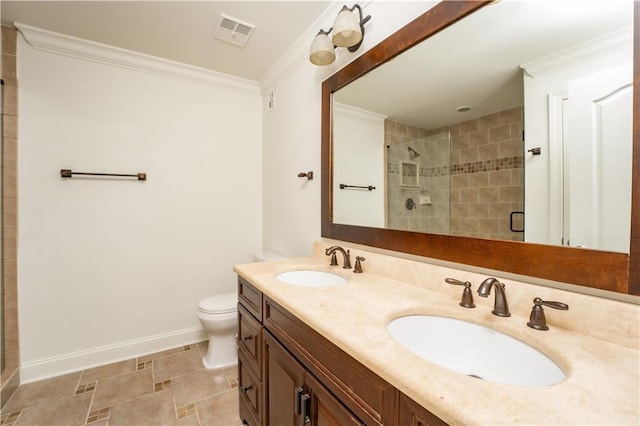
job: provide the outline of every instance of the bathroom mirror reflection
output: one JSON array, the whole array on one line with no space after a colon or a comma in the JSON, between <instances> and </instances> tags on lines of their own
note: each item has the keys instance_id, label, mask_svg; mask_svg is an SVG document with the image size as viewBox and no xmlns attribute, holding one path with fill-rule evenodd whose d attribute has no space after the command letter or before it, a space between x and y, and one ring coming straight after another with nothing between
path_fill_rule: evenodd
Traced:
<instances>
[{"instance_id":1,"label":"bathroom mirror reflection","mask_svg":"<svg viewBox=\"0 0 640 426\"><path fill-rule=\"evenodd\" d=\"M400 60L402 54L423 42L427 43L437 34L465 24L466 20L479 11L490 10L509 0L497 3L489 1L442 1L322 82L322 186L321 233L323 237L434 259L479 267L489 271L498 271L592 288L638 295L640 290L640 201L637 189L640 184L640 147L637 132L633 135L631 189L632 201L630 219L631 235L628 253L569 246L442 234L394 229L370 225L355 225L356 221L341 223L339 215L340 199L334 197L334 184L340 184L339 178L341 159L339 141L334 139L334 94L375 70L383 69L389 64ZM495 21L478 33L474 33L455 49L455 56L463 57L476 48L477 40L486 37L493 39L501 26L511 24L508 20ZM634 23L633 42L634 86L640 84L636 74L640 68L638 20L640 16L640 4L633 2ZM527 176L525 180L525 204L536 200L535 195L549 186L550 173L540 173L541 181L535 182ZM581 16L586 2L550 2L557 5L567 5L572 9L569 15ZM638 123L638 88L633 91L633 125ZM349 158L354 160L366 157L355 150ZM474 78L473 70L468 67L465 79ZM535 164L544 166L552 164L548 159ZM540 127L541 134L549 134L548 128ZM529 145L530 138L526 140L526 150L536 148ZM549 219L545 226L559 226ZM356 204L356 197L349 197L350 203ZM524 108L525 120L531 109ZM549 16L548 22L554 22L553 16ZM527 174L531 165L527 159ZM384 162L372 163L372 168ZM392 82L400 89L400 82ZM562 38L569 37L571 33L567 32ZM356 164L348 165L355 170ZM567 29L572 27L567 21Z\"/></svg>"},{"instance_id":2,"label":"bathroom mirror reflection","mask_svg":"<svg viewBox=\"0 0 640 426\"><path fill-rule=\"evenodd\" d=\"M481 9L333 93L333 223L437 234L570 246L628 253L631 224L633 0L613 0L604 7L601 1L570 2L502 0ZM340 184L374 186L375 190L340 189Z\"/></svg>"}]
</instances>

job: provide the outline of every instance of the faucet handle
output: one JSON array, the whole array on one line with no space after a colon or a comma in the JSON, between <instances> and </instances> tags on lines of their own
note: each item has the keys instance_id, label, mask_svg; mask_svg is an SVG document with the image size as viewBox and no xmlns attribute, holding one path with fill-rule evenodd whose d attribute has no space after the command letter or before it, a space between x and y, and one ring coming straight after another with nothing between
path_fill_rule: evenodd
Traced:
<instances>
[{"instance_id":1,"label":"faucet handle","mask_svg":"<svg viewBox=\"0 0 640 426\"><path fill-rule=\"evenodd\" d=\"M530 319L527 325L531 328L538 330L548 330L549 328L546 322L546 318L544 312L543 305L556 309L563 310L568 310L569 306L565 303L552 301L545 301L537 297L533 299L534 306L532 307L532 311L530 315Z\"/></svg>"},{"instance_id":2,"label":"faucet handle","mask_svg":"<svg viewBox=\"0 0 640 426\"><path fill-rule=\"evenodd\" d=\"M331 255L330 262L330 266L336 266L338 265L337 256L336 252L333 252Z\"/></svg>"},{"instance_id":3,"label":"faucet handle","mask_svg":"<svg viewBox=\"0 0 640 426\"><path fill-rule=\"evenodd\" d=\"M463 291L461 301L459 305L466 308L476 308L473 300L473 296L471 290L471 283L467 281L465 282L452 278L446 278L444 282L455 285L460 285L465 287Z\"/></svg>"},{"instance_id":4,"label":"faucet handle","mask_svg":"<svg viewBox=\"0 0 640 426\"><path fill-rule=\"evenodd\" d=\"M353 273L362 273L363 271L362 267L361 262L366 260L365 258L360 256L356 256L356 260Z\"/></svg>"},{"instance_id":5,"label":"faucet handle","mask_svg":"<svg viewBox=\"0 0 640 426\"><path fill-rule=\"evenodd\" d=\"M539 298L534 298L534 304L537 304L547 306L555 309L562 310L568 310L569 306L566 304L561 302L549 301L545 301Z\"/></svg>"}]
</instances>

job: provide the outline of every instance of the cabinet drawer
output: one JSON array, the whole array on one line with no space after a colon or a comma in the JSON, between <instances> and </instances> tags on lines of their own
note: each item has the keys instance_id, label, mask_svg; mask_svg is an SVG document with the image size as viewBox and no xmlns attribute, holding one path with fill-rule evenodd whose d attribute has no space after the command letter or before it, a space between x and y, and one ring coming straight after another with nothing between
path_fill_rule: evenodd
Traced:
<instances>
[{"instance_id":1,"label":"cabinet drawer","mask_svg":"<svg viewBox=\"0 0 640 426\"><path fill-rule=\"evenodd\" d=\"M242 304L238 304L238 343L240 350L242 350L246 356L246 362L250 364L259 379L261 379L262 351L263 328L261 323L256 320L243 306Z\"/></svg>"},{"instance_id":2,"label":"cabinet drawer","mask_svg":"<svg viewBox=\"0 0 640 426\"><path fill-rule=\"evenodd\" d=\"M250 419L241 419L249 424L253 424L260 425L262 412L262 385L260 380L255 376L253 368L250 365L251 362L247 360L243 352L238 351L238 371L240 411L241 416L246 417L250 417Z\"/></svg>"},{"instance_id":3,"label":"cabinet drawer","mask_svg":"<svg viewBox=\"0 0 640 426\"><path fill-rule=\"evenodd\" d=\"M389 426L398 424L397 412L398 396L399 392L391 385L294 316L265 296L263 310L265 327L290 350L292 354L359 418L369 425L382 424Z\"/></svg>"},{"instance_id":4,"label":"cabinet drawer","mask_svg":"<svg viewBox=\"0 0 640 426\"><path fill-rule=\"evenodd\" d=\"M251 410L247 403L245 403L243 399L239 397L239 411L241 423L242 426L262 426L258 421L258 420L254 418L253 414L251 414Z\"/></svg>"},{"instance_id":5,"label":"cabinet drawer","mask_svg":"<svg viewBox=\"0 0 640 426\"><path fill-rule=\"evenodd\" d=\"M262 292L257 289L241 277L238 277L238 300L258 321L262 322L262 303L263 297Z\"/></svg>"}]
</instances>

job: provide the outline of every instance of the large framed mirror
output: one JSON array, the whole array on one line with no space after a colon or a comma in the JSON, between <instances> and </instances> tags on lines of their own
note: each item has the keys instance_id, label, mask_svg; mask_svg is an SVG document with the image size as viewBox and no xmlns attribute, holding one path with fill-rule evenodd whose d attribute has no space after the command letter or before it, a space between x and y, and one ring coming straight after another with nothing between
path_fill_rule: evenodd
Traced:
<instances>
[{"instance_id":1,"label":"large framed mirror","mask_svg":"<svg viewBox=\"0 0 640 426\"><path fill-rule=\"evenodd\" d=\"M515 36L500 34L500 27L521 27L517 20L503 18L506 9L536 2L443 1L326 80L322 87L322 236L360 244L442 260L628 294L640 294L640 140L638 79L638 15L640 6L631 0L612 2L623 11L620 18L601 10L597 23L588 25L591 32L576 34L558 10L550 20L548 11L536 11L545 17L542 35L535 37L537 44L521 44L521 55L506 52L478 53L484 44L495 45L501 37L508 37L512 46ZM573 76L562 90L548 87L577 63L591 75L602 75L598 63L611 60L625 81L612 90L620 107L600 115L626 121L610 121L612 130L623 128L621 139L627 141L613 148L603 145L575 148L566 129L596 128L603 135L601 123L591 126L569 125L562 118L577 110L575 96L564 93L578 81L591 88L594 82ZM600 167L597 176L575 175L579 155L589 164L613 164L610 168ZM485 148L464 150L494 136L503 143ZM495 70L503 58L515 56L509 72ZM573 5L570 12L576 21L587 19L584 8ZM478 128L490 123L502 124L493 134L478 132ZM606 182L622 188L622 198L612 198ZM557 22L564 22L562 33L554 34L550 28ZM488 181L505 181L508 188L492 188ZM521 30L515 42L525 43L527 31ZM420 91L421 78L436 83ZM496 65L486 73L478 67L487 62ZM532 23L536 10L521 12ZM497 211L502 217L487 220L488 211ZM479 219L469 218L471 209L481 211ZM483 234L477 226L480 222L491 230ZM425 103L408 97L419 92ZM571 158L571 169L561 161L562 157ZM376 145L373 155L363 144ZM458 204L470 194L472 203ZM610 216L611 228L601 224ZM583 142L585 134L571 136ZM474 179L484 188L472 188ZM398 74L402 68L412 70L407 74ZM437 56L444 45L445 57ZM613 81L609 74L600 80ZM501 190L508 200L499 199ZM596 159L587 155L604 154ZM489 154L500 151L495 159Z\"/></svg>"}]
</instances>

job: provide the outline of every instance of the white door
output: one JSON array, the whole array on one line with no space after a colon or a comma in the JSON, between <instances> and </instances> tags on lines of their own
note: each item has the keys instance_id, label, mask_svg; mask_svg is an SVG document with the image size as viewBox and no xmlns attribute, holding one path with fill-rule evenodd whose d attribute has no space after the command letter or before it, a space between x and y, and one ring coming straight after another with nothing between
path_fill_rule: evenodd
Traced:
<instances>
[{"instance_id":1,"label":"white door","mask_svg":"<svg viewBox=\"0 0 640 426\"><path fill-rule=\"evenodd\" d=\"M565 144L568 151L568 176L569 180L568 195L569 206L568 245L620 252L629 252L631 200L632 142L632 68L630 64L569 82L567 126Z\"/></svg>"}]
</instances>

